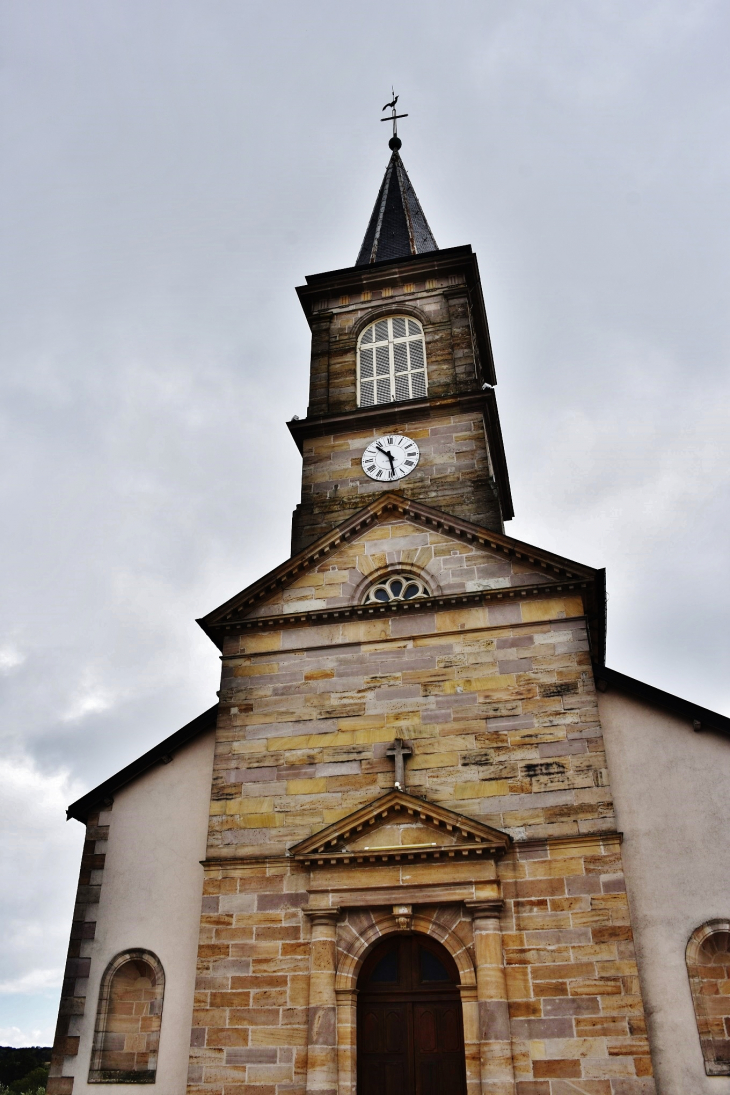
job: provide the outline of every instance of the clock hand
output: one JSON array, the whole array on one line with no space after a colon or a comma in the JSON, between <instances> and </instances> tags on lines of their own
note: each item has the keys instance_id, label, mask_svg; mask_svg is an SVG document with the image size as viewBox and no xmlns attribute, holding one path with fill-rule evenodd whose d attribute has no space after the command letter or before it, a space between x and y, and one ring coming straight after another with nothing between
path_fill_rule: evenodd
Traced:
<instances>
[{"instance_id":1,"label":"clock hand","mask_svg":"<svg viewBox=\"0 0 730 1095\"><path fill-rule=\"evenodd\" d=\"M376 447L378 451L387 456L390 462L391 466L391 470L394 470L394 460L392 455L390 451L384 449L378 444Z\"/></svg>"}]
</instances>

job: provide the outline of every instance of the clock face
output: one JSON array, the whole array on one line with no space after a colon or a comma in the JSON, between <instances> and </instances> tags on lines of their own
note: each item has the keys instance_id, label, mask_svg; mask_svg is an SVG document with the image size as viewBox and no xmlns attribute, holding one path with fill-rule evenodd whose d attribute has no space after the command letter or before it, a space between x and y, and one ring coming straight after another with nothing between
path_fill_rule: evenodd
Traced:
<instances>
[{"instance_id":1,"label":"clock face","mask_svg":"<svg viewBox=\"0 0 730 1095\"><path fill-rule=\"evenodd\" d=\"M390 434L377 439L368 445L362 457L362 468L371 479L383 482L391 482L399 480L408 475L418 464L420 453L416 442L404 435Z\"/></svg>"}]
</instances>

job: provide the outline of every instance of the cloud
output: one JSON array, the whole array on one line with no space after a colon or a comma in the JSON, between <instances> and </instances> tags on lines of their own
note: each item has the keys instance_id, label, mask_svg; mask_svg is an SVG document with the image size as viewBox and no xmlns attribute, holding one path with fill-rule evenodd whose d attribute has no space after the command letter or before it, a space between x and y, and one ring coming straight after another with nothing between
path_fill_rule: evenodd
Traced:
<instances>
[{"instance_id":1,"label":"cloud","mask_svg":"<svg viewBox=\"0 0 730 1095\"><path fill-rule=\"evenodd\" d=\"M22 1030L16 1026L0 1027L0 1044L4 1046L15 1047L47 1046L52 1044L54 1027L50 1027Z\"/></svg>"},{"instance_id":2,"label":"cloud","mask_svg":"<svg viewBox=\"0 0 730 1095\"><path fill-rule=\"evenodd\" d=\"M18 666L22 665L25 660L25 655L18 650L14 645L7 643L0 647L0 673L7 673Z\"/></svg>"},{"instance_id":3,"label":"cloud","mask_svg":"<svg viewBox=\"0 0 730 1095\"><path fill-rule=\"evenodd\" d=\"M44 774L30 758L1 757L0 762L0 785L3 789L0 805L0 873L4 879L18 879L18 885L4 885L0 891L0 912L3 922L4 949L0 951L0 994L43 992L56 983L57 970L62 967L73 905L83 831L80 826L67 825L63 820L65 805L79 795L83 786L63 770Z\"/></svg>"},{"instance_id":4,"label":"cloud","mask_svg":"<svg viewBox=\"0 0 730 1095\"><path fill-rule=\"evenodd\" d=\"M61 716L63 722L72 722L82 718L86 715L104 712L114 705L114 694L100 682L94 679L93 671L88 669L83 672L75 694L71 699L69 706Z\"/></svg>"},{"instance_id":5,"label":"cloud","mask_svg":"<svg viewBox=\"0 0 730 1095\"><path fill-rule=\"evenodd\" d=\"M34 994L60 988L62 982L63 968L49 970L31 970L14 979L0 982L0 995L19 994Z\"/></svg>"}]
</instances>

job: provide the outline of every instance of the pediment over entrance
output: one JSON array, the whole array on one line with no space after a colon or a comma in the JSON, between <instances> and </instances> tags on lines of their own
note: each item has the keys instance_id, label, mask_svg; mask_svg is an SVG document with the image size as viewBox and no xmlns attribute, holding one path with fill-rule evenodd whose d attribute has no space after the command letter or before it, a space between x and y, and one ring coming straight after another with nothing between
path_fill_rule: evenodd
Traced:
<instances>
[{"instance_id":1,"label":"pediment over entrance","mask_svg":"<svg viewBox=\"0 0 730 1095\"><path fill-rule=\"evenodd\" d=\"M428 859L492 858L505 853L512 842L508 834L450 810L398 790L393 790L300 842L290 850L290 856L309 865L321 865L392 862Z\"/></svg>"}]
</instances>

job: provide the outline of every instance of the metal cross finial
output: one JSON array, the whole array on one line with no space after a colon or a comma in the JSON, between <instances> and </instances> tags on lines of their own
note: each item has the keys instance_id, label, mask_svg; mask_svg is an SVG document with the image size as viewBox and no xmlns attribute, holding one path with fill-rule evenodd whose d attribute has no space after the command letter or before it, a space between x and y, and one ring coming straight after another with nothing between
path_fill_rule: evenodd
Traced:
<instances>
[{"instance_id":1,"label":"metal cross finial","mask_svg":"<svg viewBox=\"0 0 730 1095\"><path fill-rule=\"evenodd\" d=\"M405 791L405 758L413 754L413 749L411 743L398 737L386 750L386 755L394 757L395 778L394 783L395 790Z\"/></svg>"},{"instance_id":2,"label":"metal cross finial","mask_svg":"<svg viewBox=\"0 0 730 1095\"><path fill-rule=\"evenodd\" d=\"M381 118L381 121L392 121L393 129L393 134L389 144L390 148L396 151L400 148L402 143L398 137L397 132L397 119L407 117L409 114L397 114L397 108L396 106L399 96L395 94L393 86L392 89L392 101L381 109L386 110L390 109L391 113L389 117Z\"/></svg>"}]
</instances>

